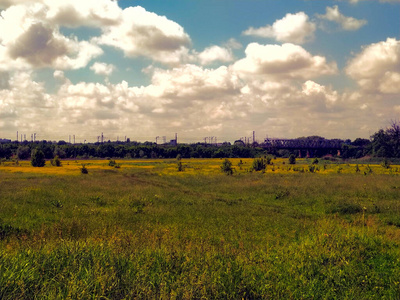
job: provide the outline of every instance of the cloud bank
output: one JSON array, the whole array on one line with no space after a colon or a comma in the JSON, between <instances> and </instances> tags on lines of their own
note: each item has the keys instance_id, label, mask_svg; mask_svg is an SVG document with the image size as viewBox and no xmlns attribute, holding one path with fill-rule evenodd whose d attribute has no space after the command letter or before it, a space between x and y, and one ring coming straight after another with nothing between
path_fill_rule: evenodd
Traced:
<instances>
[{"instance_id":1,"label":"cloud bank","mask_svg":"<svg viewBox=\"0 0 400 300\"><path fill-rule=\"evenodd\" d=\"M13 136L16 131L26 133L39 132L38 139L65 139L70 134L76 134L79 140L95 141L99 132L106 132L109 139L127 135L133 139L144 140L177 132L189 141L198 141L211 134L231 141L254 130L282 137L296 137L304 135L320 135L332 138L364 137L381 126L382 118L398 111L398 96L400 92L400 43L395 37L365 45L349 58L344 69L340 69L336 60L303 46L316 38L317 26L305 12L291 13L269 25L257 28L250 27L242 33L248 38L269 38L275 40L263 43L251 41L243 47L235 38L220 44L209 44L203 49L195 50L193 39L183 26L165 16L158 15L139 6L122 9L112 0L62 1L51 0L33 1L6 0L1 2L0 35L0 132ZM337 23L343 30L356 30L366 25L367 21L344 16L336 6L326 8L325 14L317 16L321 20ZM137 67L133 64L125 67L123 63L132 62L139 58L144 65L142 76L148 78L147 84L137 84L129 77L122 81L118 76L121 72L121 65L127 69ZM355 82L356 88L335 89L328 80L342 75ZM86 36L75 33L82 28L89 32ZM78 79L74 80L74 74L89 74ZM114 56L120 56L122 63Z\"/></svg>"}]
</instances>

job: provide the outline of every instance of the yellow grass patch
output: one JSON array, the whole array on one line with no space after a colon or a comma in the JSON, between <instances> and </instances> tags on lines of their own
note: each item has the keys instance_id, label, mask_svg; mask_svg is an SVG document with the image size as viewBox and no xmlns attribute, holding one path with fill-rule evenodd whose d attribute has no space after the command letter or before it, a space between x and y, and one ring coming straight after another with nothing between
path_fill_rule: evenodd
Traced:
<instances>
[{"instance_id":1,"label":"yellow grass patch","mask_svg":"<svg viewBox=\"0 0 400 300\"><path fill-rule=\"evenodd\" d=\"M87 168L90 174L90 170L114 170L119 171L135 169L150 170L161 175L173 175L177 176L198 175L208 175L221 173L221 166L224 159L215 158L217 159L182 159L183 171L178 172L177 161L174 159L123 159L115 160L118 168L109 165L109 160L63 160L61 167L52 166L48 160L44 167L32 167L30 161L6 162L0 165L0 172L11 172L32 173L54 175L79 175L83 164ZM295 165L289 165L286 158L271 159L272 165L268 165L264 173L270 174L310 173L310 165L315 167L314 173L321 174L332 174L336 173L347 174L352 174L357 173L362 174L400 174L400 166L392 165L388 170L379 165L358 164L358 173L356 164L345 164L320 162L319 164L311 165L310 160L304 159L297 159ZM238 174L252 172L253 158L231 158L232 166L234 170L234 174Z\"/></svg>"}]
</instances>

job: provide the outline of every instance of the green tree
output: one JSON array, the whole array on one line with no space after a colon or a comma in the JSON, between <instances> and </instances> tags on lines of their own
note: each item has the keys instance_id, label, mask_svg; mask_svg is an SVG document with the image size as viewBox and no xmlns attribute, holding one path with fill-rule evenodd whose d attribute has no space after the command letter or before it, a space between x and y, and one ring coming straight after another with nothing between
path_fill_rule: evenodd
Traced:
<instances>
[{"instance_id":1,"label":"green tree","mask_svg":"<svg viewBox=\"0 0 400 300\"><path fill-rule=\"evenodd\" d=\"M43 152L43 151L35 149L34 149L31 154L31 165L34 167L41 167L45 166L45 156Z\"/></svg>"},{"instance_id":2,"label":"green tree","mask_svg":"<svg viewBox=\"0 0 400 300\"><path fill-rule=\"evenodd\" d=\"M30 154L30 150L29 146L19 146L17 150L17 155L18 159L22 160L27 159L29 158Z\"/></svg>"},{"instance_id":3,"label":"green tree","mask_svg":"<svg viewBox=\"0 0 400 300\"><path fill-rule=\"evenodd\" d=\"M62 146L57 146L56 148L55 146L54 155L54 156L58 156L60 158L65 158L66 156L66 154L63 148L60 147Z\"/></svg>"},{"instance_id":4,"label":"green tree","mask_svg":"<svg viewBox=\"0 0 400 300\"><path fill-rule=\"evenodd\" d=\"M375 133L372 137L372 150L374 155L380 157L400 157L400 123L396 122L392 122L391 126L384 130L382 129Z\"/></svg>"},{"instance_id":5,"label":"green tree","mask_svg":"<svg viewBox=\"0 0 400 300\"><path fill-rule=\"evenodd\" d=\"M372 140L372 145L373 153L375 156L382 157L393 157L390 145L390 136L382 129L381 129L372 136L373 142Z\"/></svg>"}]
</instances>

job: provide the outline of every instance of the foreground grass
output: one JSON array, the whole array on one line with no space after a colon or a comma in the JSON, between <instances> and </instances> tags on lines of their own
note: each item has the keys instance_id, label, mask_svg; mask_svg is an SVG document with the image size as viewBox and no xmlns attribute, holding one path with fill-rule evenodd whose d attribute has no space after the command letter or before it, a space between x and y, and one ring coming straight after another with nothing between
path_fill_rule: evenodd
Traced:
<instances>
[{"instance_id":1,"label":"foreground grass","mask_svg":"<svg viewBox=\"0 0 400 300\"><path fill-rule=\"evenodd\" d=\"M377 165L374 173L366 176L353 172L327 172L318 174L289 170L276 163L276 169L269 168L265 174L246 172L246 166L252 163L243 159L242 171L238 166L234 177L218 173L219 160L185 161L185 172L177 172L173 161L147 161L146 167L137 161L118 169L107 167L105 161L89 164L89 175L68 176L64 174L0 171L0 299L122 299L141 298L295 299L400 299L400 250L400 183L398 175L379 174Z\"/></svg>"}]
</instances>

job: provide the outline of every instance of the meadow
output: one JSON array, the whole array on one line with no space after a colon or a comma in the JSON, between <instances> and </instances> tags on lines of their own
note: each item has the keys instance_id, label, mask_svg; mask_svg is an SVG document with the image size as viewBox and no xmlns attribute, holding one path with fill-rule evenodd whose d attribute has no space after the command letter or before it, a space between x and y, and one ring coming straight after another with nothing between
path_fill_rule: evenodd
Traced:
<instances>
[{"instance_id":1,"label":"meadow","mask_svg":"<svg viewBox=\"0 0 400 300\"><path fill-rule=\"evenodd\" d=\"M108 160L63 161L61 167L52 166L47 162L44 168L32 168L28 161L4 162L0 165L0 299L369 299L400 299L400 166L383 167L377 164L347 164L321 160L314 164L312 159L298 159L296 165L289 165L285 159L274 159L264 172L251 171L252 159L230 159L234 168L233 176L225 175L220 169L223 159L182 159L183 170L178 172L176 160L118 160L111 167ZM82 163L87 169L89 174L81 174Z\"/></svg>"}]
</instances>

